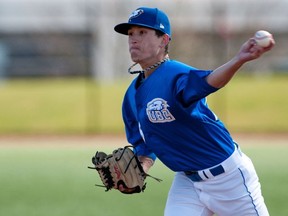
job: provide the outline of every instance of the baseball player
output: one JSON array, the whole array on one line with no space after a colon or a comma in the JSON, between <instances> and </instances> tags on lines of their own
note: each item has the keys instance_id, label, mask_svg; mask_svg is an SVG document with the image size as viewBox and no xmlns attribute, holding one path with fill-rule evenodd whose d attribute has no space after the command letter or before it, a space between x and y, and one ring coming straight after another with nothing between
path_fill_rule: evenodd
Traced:
<instances>
[{"instance_id":1,"label":"baseball player","mask_svg":"<svg viewBox=\"0 0 288 216\"><path fill-rule=\"evenodd\" d=\"M175 60L170 60L168 54L168 48L171 38L171 31L168 17L164 12L156 8L141 7L134 11L130 16L127 23L122 23L115 26L114 30L121 34L128 35L128 42L131 59L136 63L127 70L132 74L139 73L137 77L133 80L124 97L122 109L124 123L128 142L134 146L146 173L158 157L168 168L176 172L167 200L165 211L165 216L205 216L216 214L220 216L245 216L252 215L265 216L269 215L261 193L260 184L252 162L240 149L229 133L225 126L207 105L206 96L224 87L243 64L247 62L258 58L275 45L273 38L269 47L263 48L256 44L253 38L244 43L238 53L228 62L214 70L200 70ZM132 69L138 63L143 70L137 71Z\"/></svg>"}]
</instances>

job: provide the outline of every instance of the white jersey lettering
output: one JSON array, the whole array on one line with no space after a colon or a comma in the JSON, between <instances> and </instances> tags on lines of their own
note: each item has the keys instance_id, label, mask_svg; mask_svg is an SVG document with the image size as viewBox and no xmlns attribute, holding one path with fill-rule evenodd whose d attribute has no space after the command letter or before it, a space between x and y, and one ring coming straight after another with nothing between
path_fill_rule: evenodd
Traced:
<instances>
[{"instance_id":1,"label":"white jersey lettering","mask_svg":"<svg viewBox=\"0 0 288 216\"><path fill-rule=\"evenodd\" d=\"M147 104L146 112L150 122L155 123L161 123L170 122L175 120L174 116L172 115L168 109L169 105L168 104L164 99L160 98L155 98Z\"/></svg>"}]
</instances>

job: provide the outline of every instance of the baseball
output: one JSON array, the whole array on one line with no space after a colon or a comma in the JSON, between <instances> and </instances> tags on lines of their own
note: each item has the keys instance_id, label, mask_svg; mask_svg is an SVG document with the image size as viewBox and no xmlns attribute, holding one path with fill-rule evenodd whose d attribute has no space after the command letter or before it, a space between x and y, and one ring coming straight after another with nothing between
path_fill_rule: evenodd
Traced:
<instances>
[{"instance_id":1,"label":"baseball","mask_svg":"<svg viewBox=\"0 0 288 216\"><path fill-rule=\"evenodd\" d=\"M254 38L257 44L262 47L266 47L269 46L273 38L272 34L267 31L263 30L260 30L255 33Z\"/></svg>"}]
</instances>

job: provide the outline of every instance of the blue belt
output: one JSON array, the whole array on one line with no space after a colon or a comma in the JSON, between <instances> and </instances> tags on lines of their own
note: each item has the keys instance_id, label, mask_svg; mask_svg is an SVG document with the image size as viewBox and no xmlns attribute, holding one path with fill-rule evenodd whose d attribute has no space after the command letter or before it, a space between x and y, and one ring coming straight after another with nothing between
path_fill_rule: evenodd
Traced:
<instances>
[{"instance_id":1,"label":"blue belt","mask_svg":"<svg viewBox=\"0 0 288 216\"><path fill-rule=\"evenodd\" d=\"M208 179L209 179L209 178L205 172L206 171L187 171L185 172L184 172L188 178L190 178L192 181L197 182L205 180L206 179L202 179L202 178L199 174L199 172L202 172L204 176ZM209 169L209 170L214 177L221 174L225 172L225 171L222 165L218 165L220 166L217 166L213 168Z\"/></svg>"}]
</instances>

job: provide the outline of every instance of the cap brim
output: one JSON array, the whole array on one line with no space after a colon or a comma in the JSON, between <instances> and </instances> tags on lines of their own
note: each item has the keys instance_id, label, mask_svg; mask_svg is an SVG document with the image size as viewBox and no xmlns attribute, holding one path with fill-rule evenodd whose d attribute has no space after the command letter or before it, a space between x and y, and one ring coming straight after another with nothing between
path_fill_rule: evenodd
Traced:
<instances>
[{"instance_id":1,"label":"cap brim","mask_svg":"<svg viewBox=\"0 0 288 216\"><path fill-rule=\"evenodd\" d=\"M121 34L128 35L128 30L133 26L137 26L144 27L148 28L153 29L155 28L150 28L152 27L147 25L135 23L123 23L116 25L114 28L115 31ZM157 30L159 29L154 29Z\"/></svg>"}]
</instances>

